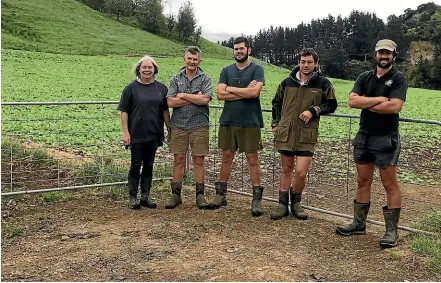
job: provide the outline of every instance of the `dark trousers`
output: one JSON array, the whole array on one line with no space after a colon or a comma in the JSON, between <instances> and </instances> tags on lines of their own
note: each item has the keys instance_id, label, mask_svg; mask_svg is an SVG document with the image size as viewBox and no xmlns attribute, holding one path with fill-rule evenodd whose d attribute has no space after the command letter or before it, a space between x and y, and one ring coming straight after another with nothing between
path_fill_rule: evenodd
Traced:
<instances>
[{"instance_id":1,"label":"dark trousers","mask_svg":"<svg viewBox=\"0 0 441 283\"><path fill-rule=\"evenodd\" d=\"M139 178L140 176L144 178L145 177L152 177L153 167L156 152L160 142L160 141L156 139L151 141L132 144L131 147L131 164L128 177ZM142 164L143 169L141 174L140 172L141 166Z\"/></svg>"}]
</instances>

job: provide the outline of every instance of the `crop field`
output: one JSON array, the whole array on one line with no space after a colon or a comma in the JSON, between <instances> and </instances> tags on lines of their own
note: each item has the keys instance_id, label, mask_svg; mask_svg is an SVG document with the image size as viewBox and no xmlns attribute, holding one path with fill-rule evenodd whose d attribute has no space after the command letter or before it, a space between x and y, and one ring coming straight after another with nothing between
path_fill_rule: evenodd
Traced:
<instances>
[{"instance_id":1,"label":"crop field","mask_svg":"<svg viewBox=\"0 0 441 283\"><path fill-rule=\"evenodd\" d=\"M2 132L3 136L31 144L39 144L48 148L85 155L124 155L122 148L120 119L116 104L125 85L133 80L133 66L140 57L65 55L11 50L7 49L2 51L2 101L35 102L103 101L111 104L2 106ZM422 183L440 184L432 171L437 171L441 164L441 154L440 147L441 127L437 125L410 123L401 122L400 126L404 152L402 162L401 180ZM337 117L325 117L321 119L320 138L320 147L324 156L334 156L326 162L333 168L343 168L347 162L348 144L358 129L359 120ZM429 120L439 120L441 116L441 92L428 90L409 88L407 101L400 116L407 118L417 118ZM271 120L271 102L278 85L290 72L285 69L264 65L266 82L261 95L262 107L270 111L264 111L265 127L263 134L264 142L271 145L273 136L269 127ZM347 107L348 95L353 85L351 81L331 79L336 91L339 106L336 113L359 115L360 111ZM171 78L183 65L183 58L156 58L160 69L158 80L168 85ZM212 79L215 90L220 72L224 66L231 64L233 60L203 58L201 67ZM222 109L210 109L210 121L212 125L217 125ZM216 126L212 127L211 147L216 149ZM214 90L214 96L210 104L222 106L222 102L217 99ZM273 146L265 146L264 153L271 155ZM421 165L415 172L415 164Z\"/></svg>"},{"instance_id":2,"label":"crop field","mask_svg":"<svg viewBox=\"0 0 441 283\"><path fill-rule=\"evenodd\" d=\"M139 57L65 55L12 50L2 50L2 102L45 101L118 101L122 90L126 84L133 80L133 67ZM99 135L100 139L105 139L108 144L113 144L121 138L115 134L120 129L119 115L115 104L103 105L36 106L18 106L2 107L3 133L17 133L35 132L35 141L63 147L87 146L87 140L92 141L91 135ZM441 92L428 90L409 88L408 98L400 117L436 120L441 116ZM265 65L266 82L261 95L262 108L271 109L271 101L279 83L289 74L289 70ZM430 143L439 141L441 130L434 126L402 123L402 135L406 136L427 138ZM321 136L343 138L348 136L349 120L341 118L322 118ZM331 79L335 87L339 105L336 113L359 114L359 110L347 108L348 95L354 82ZM158 80L168 85L170 79L183 64L182 58L157 58L160 69ZM215 89L221 69L232 62L231 60L204 58L200 67L212 78L214 90ZM38 132L48 131L60 133L75 132L80 134L61 140L56 140L55 136L46 135L38 136ZM211 123L216 123L221 111L211 111ZM352 120L351 135L358 129L358 120ZM264 113L266 128L271 122L271 113ZM211 105L222 105L221 101L217 100L215 92ZM11 119L23 121L22 122L6 123ZM73 124L72 119L77 120Z\"/></svg>"},{"instance_id":3,"label":"crop field","mask_svg":"<svg viewBox=\"0 0 441 283\"><path fill-rule=\"evenodd\" d=\"M133 80L133 66L140 57L106 56L88 56L55 54L2 49L2 102L18 101L117 101L124 86ZM409 88L407 101L401 113L402 118L440 119L441 97L441 91ZM262 104L263 108L270 108L272 99L280 81L289 75L288 70L264 64L266 82L261 95ZM344 113L359 114L359 110L347 108L347 97L353 85L352 81L331 79L336 90L339 106L337 112ZM156 58L160 68L158 79L168 85L171 78L183 65L183 58ZM215 59L202 57L201 67L212 79L215 88L220 73L223 67L234 62L233 60ZM218 105L222 104L214 98L211 104Z\"/></svg>"}]
</instances>

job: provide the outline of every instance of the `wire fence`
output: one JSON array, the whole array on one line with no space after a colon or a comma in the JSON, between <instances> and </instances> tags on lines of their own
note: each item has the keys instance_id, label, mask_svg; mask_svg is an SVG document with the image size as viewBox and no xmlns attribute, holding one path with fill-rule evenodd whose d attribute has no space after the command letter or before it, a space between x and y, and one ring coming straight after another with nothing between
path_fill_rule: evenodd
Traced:
<instances>
[{"instance_id":1,"label":"wire fence","mask_svg":"<svg viewBox=\"0 0 441 283\"><path fill-rule=\"evenodd\" d=\"M130 161L130 152L123 148L119 114L116 109L117 101L91 101L87 102L11 102L2 104L1 191L3 196L50 191L125 185ZM306 208L351 219L356 186L356 175L351 142L357 132L359 115L333 114L322 117L319 138L302 203ZM441 122L417 119L401 119L400 130L402 148L399 167L399 179L403 197L402 206L401 228L410 231L415 224L424 221L426 225L440 229L441 224L426 217L441 210ZM266 109L263 113L266 126L262 131L263 150L259 154L262 184L265 188L264 199L277 202L281 167L280 156L274 148L273 136L270 127L271 111ZM206 186L212 188L219 175L222 151L217 148L219 118L222 110L221 106L210 106L210 152L206 159ZM229 186L232 193L251 195L251 186L245 154L235 154ZM172 176L173 157L167 144L158 150L154 167L154 180L170 180ZM386 204L386 195L376 170L372 191L372 206L369 218L372 223L382 224L382 206ZM187 172L191 176L192 168L191 159L187 158Z\"/></svg>"}]
</instances>

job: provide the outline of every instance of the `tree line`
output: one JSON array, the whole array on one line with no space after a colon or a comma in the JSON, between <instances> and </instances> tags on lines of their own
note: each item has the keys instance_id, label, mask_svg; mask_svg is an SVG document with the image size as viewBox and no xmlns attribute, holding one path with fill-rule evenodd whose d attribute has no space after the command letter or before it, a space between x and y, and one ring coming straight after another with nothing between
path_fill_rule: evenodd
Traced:
<instances>
[{"instance_id":1,"label":"tree line","mask_svg":"<svg viewBox=\"0 0 441 283\"><path fill-rule=\"evenodd\" d=\"M253 56L266 62L291 69L297 62L296 54L305 47L314 47L319 54L321 70L329 77L354 80L362 72L376 66L373 58L375 45L379 39L387 38L395 41L398 46L398 54L395 66L407 74L411 86L437 89L441 89L441 19L441 7L429 2L419 6L416 10L406 9L403 15L397 16L393 15L389 16L386 23L373 13L354 11L346 18L330 16L323 19L314 20L309 23L302 23L293 28L287 27L272 27L260 30L256 35L245 35L249 40L253 49ZM409 62L407 54L413 41L429 41L436 47L431 58L421 56L414 67ZM234 38L218 43L228 47L232 47Z\"/></svg>"},{"instance_id":2,"label":"tree line","mask_svg":"<svg viewBox=\"0 0 441 283\"><path fill-rule=\"evenodd\" d=\"M202 33L202 27L198 26L193 5L189 0L181 4L178 14L176 15L170 11L166 16L164 12L163 0L76 0L101 13L108 13L115 16L118 21L125 21L133 24L145 31L156 34L161 36L180 41L187 44L198 44Z\"/></svg>"}]
</instances>

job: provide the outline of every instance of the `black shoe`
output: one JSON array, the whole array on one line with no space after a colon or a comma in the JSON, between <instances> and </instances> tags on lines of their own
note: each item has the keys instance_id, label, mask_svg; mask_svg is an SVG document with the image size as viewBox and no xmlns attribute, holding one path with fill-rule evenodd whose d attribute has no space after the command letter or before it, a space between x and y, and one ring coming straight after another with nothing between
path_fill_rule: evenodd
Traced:
<instances>
[{"instance_id":1,"label":"black shoe","mask_svg":"<svg viewBox=\"0 0 441 283\"><path fill-rule=\"evenodd\" d=\"M155 209L157 207L156 203L152 200L150 198L150 193L152 182L152 176L141 176L141 192L140 205L144 207Z\"/></svg>"},{"instance_id":2,"label":"black shoe","mask_svg":"<svg viewBox=\"0 0 441 283\"><path fill-rule=\"evenodd\" d=\"M137 197L138 191L139 182L139 178L133 177L129 177L128 180L128 186L129 198L128 207L131 209L140 209L140 205L139 201Z\"/></svg>"}]
</instances>

